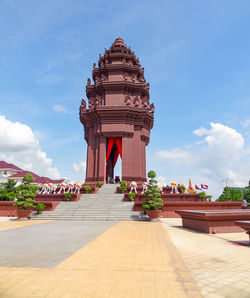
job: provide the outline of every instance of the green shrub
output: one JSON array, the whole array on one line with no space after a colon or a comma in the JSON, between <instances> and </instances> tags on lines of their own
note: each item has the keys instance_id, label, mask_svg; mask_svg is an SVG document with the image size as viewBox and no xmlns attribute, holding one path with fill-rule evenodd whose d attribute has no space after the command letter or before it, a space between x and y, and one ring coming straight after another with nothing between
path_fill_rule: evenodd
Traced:
<instances>
[{"instance_id":1,"label":"green shrub","mask_svg":"<svg viewBox=\"0 0 250 298\"><path fill-rule=\"evenodd\" d=\"M127 182L122 180L120 183L120 186L122 186L126 187L127 186Z\"/></svg>"},{"instance_id":2,"label":"green shrub","mask_svg":"<svg viewBox=\"0 0 250 298\"><path fill-rule=\"evenodd\" d=\"M163 205L163 201L160 195L160 190L156 185L157 181L152 178L155 178L156 177L156 173L153 171L149 171L148 176L150 179L148 185L148 190L147 188L146 195L147 199L143 202L142 207L144 211L149 210L158 210L162 208L164 204Z\"/></svg>"},{"instance_id":3,"label":"green shrub","mask_svg":"<svg viewBox=\"0 0 250 298\"><path fill-rule=\"evenodd\" d=\"M70 200L72 196L73 195L69 192L67 193L65 193L64 196L66 201L70 201Z\"/></svg>"},{"instance_id":4,"label":"green shrub","mask_svg":"<svg viewBox=\"0 0 250 298\"><path fill-rule=\"evenodd\" d=\"M98 187L98 189L101 185L101 184L98 180L96 183L96 187Z\"/></svg>"},{"instance_id":5,"label":"green shrub","mask_svg":"<svg viewBox=\"0 0 250 298\"><path fill-rule=\"evenodd\" d=\"M23 178L22 182L25 183L29 183L35 180L34 179L34 178L32 174L31 173L27 173Z\"/></svg>"},{"instance_id":6,"label":"green shrub","mask_svg":"<svg viewBox=\"0 0 250 298\"><path fill-rule=\"evenodd\" d=\"M122 185L120 188L120 190L123 194L126 190L126 187Z\"/></svg>"},{"instance_id":7,"label":"green shrub","mask_svg":"<svg viewBox=\"0 0 250 298\"><path fill-rule=\"evenodd\" d=\"M88 194L91 189L92 188L88 185L84 187L85 192Z\"/></svg>"},{"instance_id":8,"label":"green shrub","mask_svg":"<svg viewBox=\"0 0 250 298\"><path fill-rule=\"evenodd\" d=\"M186 189L184 185L181 185L180 188L181 193L183 193L184 194Z\"/></svg>"},{"instance_id":9,"label":"green shrub","mask_svg":"<svg viewBox=\"0 0 250 298\"><path fill-rule=\"evenodd\" d=\"M13 201L16 197L16 193L14 192L10 192L6 194L6 198L10 201Z\"/></svg>"},{"instance_id":10,"label":"green shrub","mask_svg":"<svg viewBox=\"0 0 250 298\"><path fill-rule=\"evenodd\" d=\"M38 187L34 185L28 184L22 184L17 187L17 201L12 205L18 207L19 210L25 210L35 208L37 203L34 199L35 198Z\"/></svg>"},{"instance_id":11,"label":"green shrub","mask_svg":"<svg viewBox=\"0 0 250 298\"><path fill-rule=\"evenodd\" d=\"M206 193L203 191L204 192L200 192L199 195L201 197L202 201L205 201L206 197Z\"/></svg>"},{"instance_id":12,"label":"green shrub","mask_svg":"<svg viewBox=\"0 0 250 298\"><path fill-rule=\"evenodd\" d=\"M45 204L41 203L37 203L36 207L35 207L37 211L37 214L39 214L43 211L46 206Z\"/></svg>"},{"instance_id":13,"label":"green shrub","mask_svg":"<svg viewBox=\"0 0 250 298\"><path fill-rule=\"evenodd\" d=\"M156 172L152 170L151 169L148 173L148 177L152 179L156 177Z\"/></svg>"},{"instance_id":14,"label":"green shrub","mask_svg":"<svg viewBox=\"0 0 250 298\"><path fill-rule=\"evenodd\" d=\"M134 201L136 194L132 192L128 194L130 201Z\"/></svg>"},{"instance_id":15,"label":"green shrub","mask_svg":"<svg viewBox=\"0 0 250 298\"><path fill-rule=\"evenodd\" d=\"M1 183L0 194L0 201L13 201L16 196L16 186L15 188L16 182L12 179L8 179L8 181L4 183ZM15 197L14 195L15 193Z\"/></svg>"},{"instance_id":16,"label":"green shrub","mask_svg":"<svg viewBox=\"0 0 250 298\"><path fill-rule=\"evenodd\" d=\"M243 198L243 191L241 189L237 189L228 187L225 187L222 194L216 201L241 201Z\"/></svg>"}]
</instances>

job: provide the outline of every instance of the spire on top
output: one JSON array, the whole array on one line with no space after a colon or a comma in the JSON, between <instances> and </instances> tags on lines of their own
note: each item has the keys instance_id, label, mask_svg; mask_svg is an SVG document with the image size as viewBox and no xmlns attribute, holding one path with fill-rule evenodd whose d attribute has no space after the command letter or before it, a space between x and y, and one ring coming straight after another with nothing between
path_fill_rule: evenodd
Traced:
<instances>
[{"instance_id":1,"label":"spire on top","mask_svg":"<svg viewBox=\"0 0 250 298\"><path fill-rule=\"evenodd\" d=\"M113 42L112 47L122 47L127 48L127 47L123 39L119 36L119 37L115 39L114 44Z\"/></svg>"}]
</instances>

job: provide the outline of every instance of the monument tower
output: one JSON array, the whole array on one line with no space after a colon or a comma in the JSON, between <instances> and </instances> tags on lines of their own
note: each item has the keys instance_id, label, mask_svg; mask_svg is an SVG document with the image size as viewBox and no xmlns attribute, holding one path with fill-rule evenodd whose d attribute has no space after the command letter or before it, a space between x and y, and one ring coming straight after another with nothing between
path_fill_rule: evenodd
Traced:
<instances>
[{"instance_id":1,"label":"monument tower","mask_svg":"<svg viewBox=\"0 0 250 298\"><path fill-rule=\"evenodd\" d=\"M139 60L131 49L127 47L122 38L118 37L111 46L109 50L105 50L104 56L99 55L98 65L93 64L92 77L94 82L93 85L90 78L87 80L86 93L88 100L88 109L87 109L85 100L82 100L80 108L80 120L84 126L85 132L85 139L88 145L87 156L86 181L88 183L99 181L104 183L109 181L113 178L115 165L119 154L122 160L122 179L128 182L135 181L140 183L146 180L146 146L149 143L150 131L153 126L154 116L154 105L149 103L149 83L146 83L144 76L144 68L141 67Z\"/></svg>"}]
</instances>

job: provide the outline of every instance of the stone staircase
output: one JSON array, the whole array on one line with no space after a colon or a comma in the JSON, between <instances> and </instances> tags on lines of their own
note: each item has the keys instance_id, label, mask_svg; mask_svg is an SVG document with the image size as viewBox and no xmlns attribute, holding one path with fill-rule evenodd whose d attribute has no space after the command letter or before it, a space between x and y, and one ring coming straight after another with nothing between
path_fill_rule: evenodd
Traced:
<instances>
[{"instance_id":1,"label":"stone staircase","mask_svg":"<svg viewBox=\"0 0 250 298\"><path fill-rule=\"evenodd\" d=\"M115 184L106 184L101 188L100 188L97 194L83 194L80 199L76 202L60 202L56 209L52 211L45 211L38 215L34 213L31 215L31 219L61 220L98 221L110 221L133 220L147 220L146 216L144 216L139 212L133 212L133 202L126 202L122 201L124 195L115 193L117 185Z\"/></svg>"}]
</instances>

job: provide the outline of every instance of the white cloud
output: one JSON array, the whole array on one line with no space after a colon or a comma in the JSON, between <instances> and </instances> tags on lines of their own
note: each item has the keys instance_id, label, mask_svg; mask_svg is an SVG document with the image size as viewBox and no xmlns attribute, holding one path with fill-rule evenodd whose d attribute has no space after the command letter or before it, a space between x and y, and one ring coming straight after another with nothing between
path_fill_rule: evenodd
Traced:
<instances>
[{"instance_id":1,"label":"white cloud","mask_svg":"<svg viewBox=\"0 0 250 298\"><path fill-rule=\"evenodd\" d=\"M243 127L247 127L250 126L250 119L247 119L243 121L242 120L241 124Z\"/></svg>"},{"instance_id":2,"label":"white cloud","mask_svg":"<svg viewBox=\"0 0 250 298\"><path fill-rule=\"evenodd\" d=\"M209 192L213 194L217 195L221 192L223 185L222 181L229 177L230 185L235 186L246 186L250 177L250 168L245 166L249 159L250 152L244 148L244 139L242 135L234 129L219 123L210 123L210 129L206 129L202 127L192 132L196 135L204 138L193 145L190 150L175 149L169 150L162 150L157 152L156 156L168 162L167 167L169 174L169 168L174 164L178 164L182 166L182 179L183 177L183 173L191 173L197 178L195 182L192 178L193 183L199 183L210 184ZM178 181L182 180L176 177Z\"/></svg>"},{"instance_id":3,"label":"white cloud","mask_svg":"<svg viewBox=\"0 0 250 298\"><path fill-rule=\"evenodd\" d=\"M52 164L53 163L52 159L48 158L46 153L41 150L39 142L36 138L31 128L27 125L17 122L13 122L5 118L5 116L0 116L0 159L15 164L24 170L29 170L39 175L46 176L53 178L60 178L60 174L57 168L53 167Z\"/></svg>"},{"instance_id":4,"label":"white cloud","mask_svg":"<svg viewBox=\"0 0 250 298\"><path fill-rule=\"evenodd\" d=\"M73 162L72 167L75 173L85 175L86 167L86 162L82 162L78 163L74 163Z\"/></svg>"},{"instance_id":5,"label":"white cloud","mask_svg":"<svg viewBox=\"0 0 250 298\"><path fill-rule=\"evenodd\" d=\"M65 108L67 107L63 107L65 106L58 104L60 105L53 105L53 110L59 113L69 113L69 111Z\"/></svg>"},{"instance_id":6,"label":"white cloud","mask_svg":"<svg viewBox=\"0 0 250 298\"><path fill-rule=\"evenodd\" d=\"M164 159L165 160L171 161L172 163L189 165L190 166L197 164L197 160L200 158L193 152L191 152L186 150L182 150L178 148L173 148L175 149L167 150L162 150L157 152L157 156Z\"/></svg>"}]
</instances>

